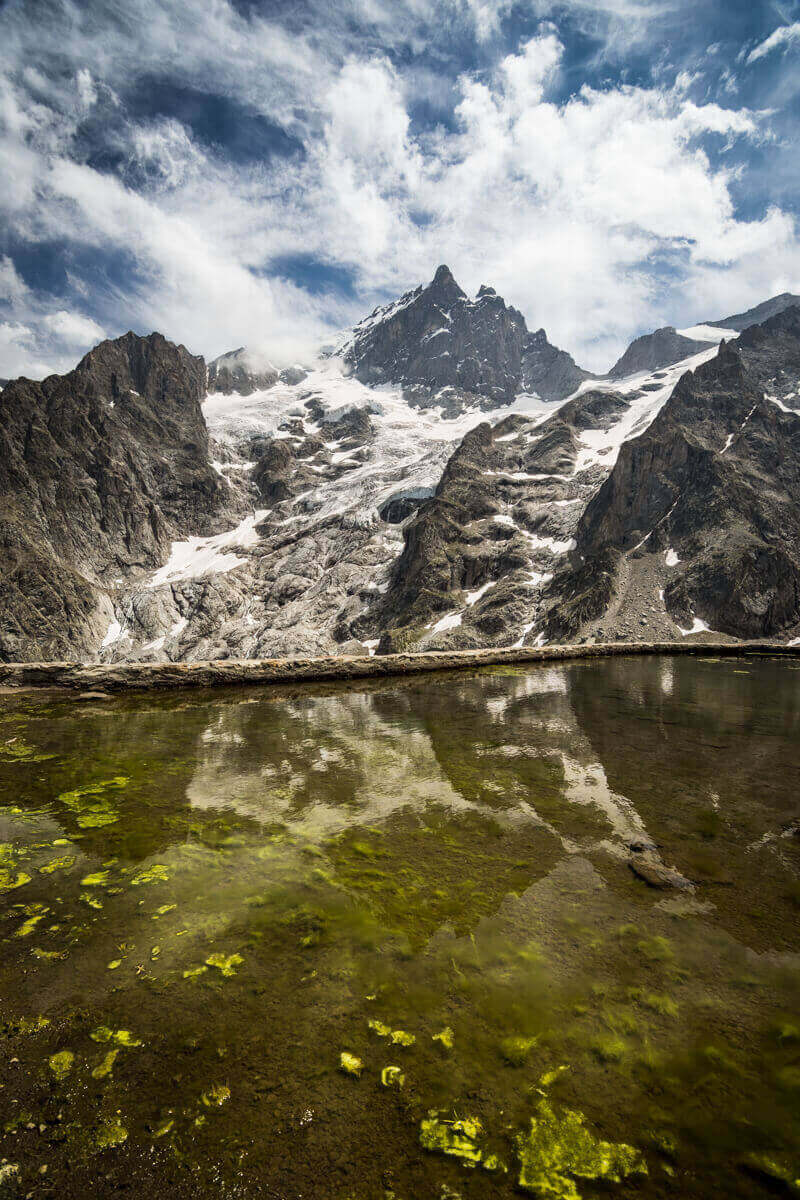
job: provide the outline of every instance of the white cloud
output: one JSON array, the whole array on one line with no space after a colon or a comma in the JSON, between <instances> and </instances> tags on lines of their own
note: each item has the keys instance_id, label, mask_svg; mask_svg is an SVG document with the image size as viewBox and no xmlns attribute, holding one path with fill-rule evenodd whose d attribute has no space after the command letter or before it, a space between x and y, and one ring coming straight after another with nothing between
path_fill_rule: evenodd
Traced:
<instances>
[{"instance_id":1,"label":"white cloud","mask_svg":"<svg viewBox=\"0 0 800 1200\"><path fill-rule=\"evenodd\" d=\"M44 317L43 324L59 341L70 347L80 347L89 348L105 338L105 333L102 327L92 319L77 313L72 313L65 310L59 310Z\"/></svg>"},{"instance_id":2,"label":"white cloud","mask_svg":"<svg viewBox=\"0 0 800 1200\"><path fill-rule=\"evenodd\" d=\"M789 25L779 27L763 41L756 46L748 55L746 61L748 65L764 57L779 47L790 45L800 40L800 22L796 22Z\"/></svg>"}]
</instances>

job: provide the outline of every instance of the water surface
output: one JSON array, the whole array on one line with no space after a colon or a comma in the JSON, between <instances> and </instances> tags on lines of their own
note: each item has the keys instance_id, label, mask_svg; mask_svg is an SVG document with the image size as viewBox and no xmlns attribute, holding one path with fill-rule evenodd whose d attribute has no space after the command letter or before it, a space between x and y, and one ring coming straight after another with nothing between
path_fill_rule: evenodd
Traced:
<instances>
[{"instance_id":1,"label":"water surface","mask_svg":"<svg viewBox=\"0 0 800 1200\"><path fill-rule=\"evenodd\" d=\"M251 689L89 702L31 696L0 699L0 1026L0 1189L36 1197L198 1196L336 1200L448 1200L528 1194L563 1200L585 1197L756 1197L800 1191L800 836L800 667L780 660L694 660L684 657L589 660L345 686ZM686 889L653 890L629 870L630 846L650 845L693 884Z\"/></svg>"}]
</instances>

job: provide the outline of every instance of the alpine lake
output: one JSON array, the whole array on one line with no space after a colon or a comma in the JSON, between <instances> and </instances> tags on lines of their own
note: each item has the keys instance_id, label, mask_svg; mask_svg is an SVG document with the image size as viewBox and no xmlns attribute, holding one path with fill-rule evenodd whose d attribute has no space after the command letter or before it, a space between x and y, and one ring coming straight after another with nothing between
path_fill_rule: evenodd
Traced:
<instances>
[{"instance_id":1,"label":"alpine lake","mask_svg":"<svg viewBox=\"0 0 800 1200\"><path fill-rule=\"evenodd\" d=\"M281 1200L468 1200L529 1195L554 1200L605 1197L744 1198L800 1195L800 660L627 657L456 672L363 684L226 689L79 701L60 692L0 696L0 1197L210 1197ZM653 887L630 868L642 851L669 868L667 884Z\"/></svg>"}]
</instances>

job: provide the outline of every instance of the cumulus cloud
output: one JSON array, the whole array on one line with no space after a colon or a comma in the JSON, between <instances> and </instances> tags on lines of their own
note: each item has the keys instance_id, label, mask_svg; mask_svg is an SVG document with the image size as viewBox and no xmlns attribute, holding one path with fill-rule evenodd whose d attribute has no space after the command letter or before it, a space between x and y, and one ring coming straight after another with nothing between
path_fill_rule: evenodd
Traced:
<instances>
[{"instance_id":1,"label":"cumulus cloud","mask_svg":"<svg viewBox=\"0 0 800 1200\"><path fill-rule=\"evenodd\" d=\"M63 245L134 264L105 287L101 312L97 288L71 273L71 296L32 297L10 263L0 262L0 294L15 295L0 342L0 374L11 374L20 361L62 369L65 355L106 333L156 328L210 357L245 342L280 362L307 358L334 329L355 320L378 300L427 279L444 260L467 289L488 281L588 366L604 369L642 326L686 322L735 309L797 282L800 260L793 218L777 208L744 220L734 206L738 147L758 144L770 134L767 115L692 98L692 76L673 71L671 81L631 86L619 81L567 90L562 30L546 20L509 53L489 51L513 5L502 0L348 0L336 8L311 1L309 22L292 29L223 0L205 6L193 0L130 0L123 11L109 0L57 8L60 19L45 26L12 1L4 14L7 52L0 70L0 168L8 185L0 195L0 220L20 244ZM222 147L200 141L178 115L140 116L124 100L134 86L153 77L222 97L283 130L297 149L260 161L233 162ZM626 0L572 0L558 9L618 27L654 18L672 5ZM311 291L291 280L294 258L320 263L353 281L348 293ZM443 27L477 39L484 58L467 70L452 63ZM113 127L114 170L84 149L86 121ZM441 56L442 72L413 66L420 45ZM433 97L438 118L421 121L416 114ZM536 0L529 10L552 17L552 6ZM58 59L66 69L49 73L37 65Z\"/></svg>"}]
</instances>

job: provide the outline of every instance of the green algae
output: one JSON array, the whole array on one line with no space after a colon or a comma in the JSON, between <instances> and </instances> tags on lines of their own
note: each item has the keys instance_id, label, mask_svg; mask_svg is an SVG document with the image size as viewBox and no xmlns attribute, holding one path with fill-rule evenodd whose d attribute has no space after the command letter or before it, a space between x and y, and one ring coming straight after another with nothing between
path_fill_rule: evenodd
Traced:
<instances>
[{"instance_id":1,"label":"green algae","mask_svg":"<svg viewBox=\"0 0 800 1200\"><path fill-rule=\"evenodd\" d=\"M377 1019L370 1019L368 1022L368 1027L380 1037L390 1037L392 1033L391 1027L385 1023Z\"/></svg>"},{"instance_id":2,"label":"green algae","mask_svg":"<svg viewBox=\"0 0 800 1200\"><path fill-rule=\"evenodd\" d=\"M177 904L173 903L165 904L157 908L152 915L152 920L158 920L163 916L177 908Z\"/></svg>"},{"instance_id":3,"label":"green algae","mask_svg":"<svg viewBox=\"0 0 800 1200\"><path fill-rule=\"evenodd\" d=\"M403 1030L391 1030L391 1043L397 1045L405 1047L409 1047L415 1044L416 1040L416 1036Z\"/></svg>"},{"instance_id":4,"label":"green algae","mask_svg":"<svg viewBox=\"0 0 800 1200\"><path fill-rule=\"evenodd\" d=\"M516 1035L504 1038L500 1043L500 1055L508 1065L515 1067L522 1067L527 1061L531 1052L537 1043L539 1037Z\"/></svg>"},{"instance_id":5,"label":"green algae","mask_svg":"<svg viewBox=\"0 0 800 1200\"><path fill-rule=\"evenodd\" d=\"M82 887L87 887L102 886L108 882L110 872L106 870L95 872L90 874L81 879L80 883Z\"/></svg>"},{"instance_id":6,"label":"green algae","mask_svg":"<svg viewBox=\"0 0 800 1200\"><path fill-rule=\"evenodd\" d=\"M364 1067L363 1060L349 1051L341 1051L339 1058L339 1067L342 1072L355 1077L360 1077Z\"/></svg>"},{"instance_id":7,"label":"green algae","mask_svg":"<svg viewBox=\"0 0 800 1200\"><path fill-rule=\"evenodd\" d=\"M118 1117L106 1119L98 1125L93 1138L94 1146L99 1150L112 1149L124 1143L128 1137L128 1131L122 1124Z\"/></svg>"},{"instance_id":8,"label":"green algae","mask_svg":"<svg viewBox=\"0 0 800 1200\"><path fill-rule=\"evenodd\" d=\"M79 896L80 901L97 910L102 910L104 906L102 901L96 896L88 892L81 892Z\"/></svg>"},{"instance_id":9,"label":"green algae","mask_svg":"<svg viewBox=\"0 0 800 1200\"><path fill-rule=\"evenodd\" d=\"M37 1033L42 1031L51 1025L50 1019L44 1016L40 1015L33 1018L22 1017L15 1019L9 1020L3 1028L3 1032L12 1035L17 1034L25 1036Z\"/></svg>"},{"instance_id":10,"label":"green algae","mask_svg":"<svg viewBox=\"0 0 800 1200\"><path fill-rule=\"evenodd\" d=\"M213 953L207 957L205 961L206 965L217 969L223 977L233 977L236 973L236 967L240 966L244 962L244 958L240 954L236 953L227 956L221 953Z\"/></svg>"},{"instance_id":11,"label":"green algae","mask_svg":"<svg viewBox=\"0 0 800 1200\"><path fill-rule=\"evenodd\" d=\"M109 801L105 793L126 787L130 780L124 776L116 777L60 793L57 799L75 814L76 824L83 829L99 828L116 823L119 818L119 814Z\"/></svg>"},{"instance_id":12,"label":"green algae","mask_svg":"<svg viewBox=\"0 0 800 1200\"><path fill-rule=\"evenodd\" d=\"M454 1040L455 1036L453 1031L449 1026L432 1035L432 1040L440 1044L445 1050L452 1050L454 1046Z\"/></svg>"},{"instance_id":13,"label":"green algae","mask_svg":"<svg viewBox=\"0 0 800 1200\"><path fill-rule=\"evenodd\" d=\"M72 1051L67 1050L63 1050L52 1055L48 1060L48 1065L56 1080L57 1081L62 1081L68 1076L72 1069L75 1057Z\"/></svg>"},{"instance_id":14,"label":"green algae","mask_svg":"<svg viewBox=\"0 0 800 1200\"><path fill-rule=\"evenodd\" d=\"M49 907L43 906L29 906L29 908L40 908L43 910L38 912L34 911L28 917L15 931L15 937L27 937L34 931L37 925L50 911Z\"/></svg>"},{"instance_id":15,"label":"green algae","mask_svg":"<svg viewBox=\"0 0 800 1200\"><path fill-rule=\"evenodd\" d=\"M619 1062L625 1055L627 1048L626 1043L619 1037L612 1035L601 1035L594 1038L590 1043L590 1048L595 1057L602 1063Z\"/></svg>"},{"instance_id":16,"label":"green algae","mask_svg":"<svg viewBox=\"0 0 800 1200\"><path fill-rule=\"evenodd\" d=\"M27 764L44 761L54 758L54 754L42 753L37 751L20 738L16 737L0 744L0 760L8 762L14 762Z\"/></svg>"},{"instance_id":17,"label":"green algae","mask_svg":"<svg viewBox=\"0 0 800 1200\"><path fill-rule=\"evenodd\" d=\"M420 1143L424 1149L454 1157L467 1164L474 1165L481 1163L484 1153L479 1143L483 1133L482 1123L476 1118L472 1117L449 1119L441 1118L437 1110L431 1110L426 1118L421 1121L420 1132Z\"/></svg>"},{"instance_id":18,"label":"green algae","mask_svg":"<svg viewBox=\"0 0 800 1200\"><path fill-rule=\"evenodd\" d=\"M157 1125L153 1131L153 1138L160 1138L165 1136L174 1129L175 1122L174 1118L166 1118Z\"/></svg>"},{"instance_id":19,"label":"green algae","mask_svg":"<svg viewBox=\"0 0 800 1200\"><path fill-rule=\"evenodd\" d=\"M546 1097L538 1102L535 1114L530 1121L530 1130L518 1134L515 1140L520 1165L519 1186L546 1200L580 1200L581 1196L574 1178L617 1183L629 1175L647 1173L647 1166L641 1152L625 1143L610 1143L595 1137L587 1127L582 1113L566 1108L556 1112Z\"/></svg>"},{"instance_id":20,"label":"green algae","mask_svg":"<svg viewBox=\"0 0 800 1200\"><path fill-rule=\"evenodd\" d=\"M800 1193L800 1171L772 1155L764 1153L753 1153L746 1156L742 1163L743 1167L750 1173L765 1180L772 1185L778 1185L780 1190L787 1190L793 1193Z\"/></svg>"},{"instance_id":21,"label":"green algae","mask_svg":"<svg viewBox=\"0 0 800 1200\"><path fill-rule=\"evenodd\" d=\"M99 1026L89 1034L93 1040L101 1044L113 1042L117 1047L133 1048L143 1046L142 1041L134 1036L131 1031L125 1029L113 1030L107 1026Z\"/></svg>"},{"instance_id":22,"label":"green algae","mask_svg":"<svg viewBox=\"0 0 800 1200\"><path fill-rule=\"evenodd\" d=\"M184 979L188 979L195 978L207 972L208 968L206 965L199 965L197 966L185 969L182 973Z\"/></svg>"},{"instance_id":23,"label":"green algae","mask_svg":"<svg viewBox=\"0 0 800 1200\"><path fill-rule=\"evenodd\" d=\"M115 970L119 968L122 964L123 959L115 959L108 962L107 967L108 970Z\"/></svg>"},{"instance_id":24,"label":"green algae","mask_svg":"<svg viewBox=\"0 0 800 1200\"><path fill-rule=\"evenodd\" d=\"M44 865L38 868L39 872L46 875L52 874L57 871L68 870L73 868L77 860L75 855L65 855L55 859Z\"/></svg>"},{"instance_id":25,"label":"green algae","mask_svg":"<svg viewBox=\"0 0 800 1200\"><path fill-rule=\"evenodd\" d=\"M17 871L0 868L0 892L5 892L17 889L31 882L31 876L23 871Z\"/></svg>"},{"instance_id":26,"label":"green algae","mask_svg":"<svg viewBox=\"0 0 800 1200\"><path fill-rule=\"evenodd\" d=\"M119 1048L113 1048L107 1052L99 1064L92 1070L91 1074L93 1078L99 1080L108 1077L112 1072L116 1059L119 1054Z\"/></svg>"},{"instance_id":27,"label":"green algae","mask_svg":"<svg viewBox=\"0 0 800 1200\"><path fill-rule=\"evenodd\" d=\"M627 994L630 999L648 1009L664 1017L678 1018L678 1007L675 1001L667 995L656 993L640 988L630 988Z\"/></svg>"}]
</instances>

